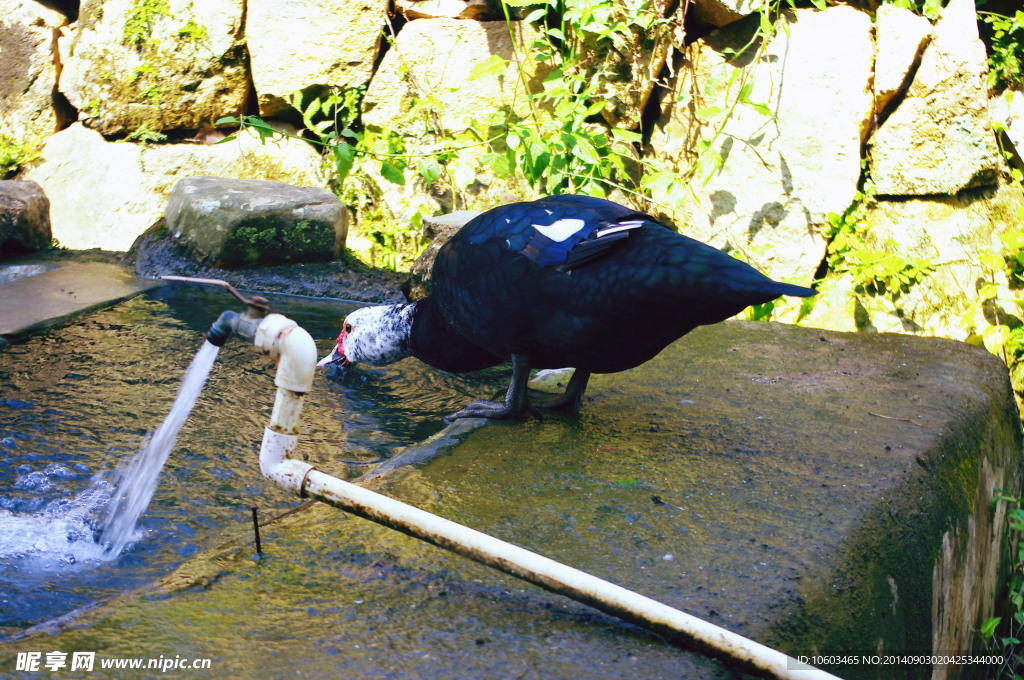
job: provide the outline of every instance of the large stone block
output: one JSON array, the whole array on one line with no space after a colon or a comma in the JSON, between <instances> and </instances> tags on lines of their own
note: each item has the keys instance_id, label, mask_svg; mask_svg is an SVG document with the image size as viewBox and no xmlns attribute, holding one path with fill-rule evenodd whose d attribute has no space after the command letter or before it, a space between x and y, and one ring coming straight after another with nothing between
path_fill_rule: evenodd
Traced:
<instances>
[{"instance_id":1,"label":"large stone block","mask_svg":"<svg viewBox=\"0 0 1024 680\"><path fill-rule=\"evenodd\" d=\"M0 181L0 259L7 254L42 249L51 243L51 230L48 198L37 183L30 181Z\"/></svg>"},{"instance_id":2,"label":"large stone block","mask_svg":"<svg viewBox=\"0 0 1024 680\"><path fill-rule=\"evenodd\" d=\"M53 100L53 92L57 80L58 66L54 47L57 31L68 21L63 15L31 0L0 0L0 134L26 141L45 137L57 131L58 119Z\"/></svg>"},{"instance_id":3,"label":"large stone block","mask_svg":"<svg viewBox=\"0 0 1024 680\"><path fill-rule=\"evenodd\" d=\"M50 138L43 150L43 162L27 174L27 178L37 181L50 197L53 234L62 246L75 249L100 248L116 251L127 251L137 237L161 216L174 184L180 179L200 173L214 176L277 180L302 185L324 187L327 181L320 172L321 158L307 143L291 139L265 145L248 132L240 134L236 141L214 145L179 144L173 145L140 145L107 141L97 132L76 124Z\"/></svg>"},{"instance_id":4,"label":"large stone block","mask_svg":"<svg viewBox=\"0 0 1024 680\"><path fill-rule=\"evenodd\" d=\"M953 194L965 188L996 185L1002 163L989 121L987 75L988 65L985 47L979 38L974 0L953 0L944 10L904 99L870 139L870 174L879 194L901 196Z\"/></svg>"},{"instance_id":5,"label":"large stone block","mask_svg":"<svg viewBox=\"0 0 1024 680\"><path fill-rule=\"evenodd\" d=\"M424 218L422 224L422 236L430 243L412 265L409 279L403 286L403 292L409 300L418 299L429 295L432 289L432 270L434 261L440 248L466 224L481 212L464 210L434 217Z\"/></svg>"},{"instance_id":6,"label":"large stone block","mask_svg":"<svg viewBox=\"0 0 1024 680\"><path fill-rule=\"evenodd\" d=\"M880 114L889 103L904 87L912 68L916 64L933 28L927 19L907 9L891 4L883 4L878 8L875 21L876 53L874 72L875 111Z\"/></svg>"},{"instance_id":7,"label":"large stone block","mask_svg":"<svg viewBox=\"0 0 1024 680\"><path fill-rule=\"evenodd\" d=\"M871 80L874 51L871 20L867 14L843 5L823 11L809 9L784 12L774 36L759 59L752 60L756 45L738 57L731 56L749 42L758 24L754 18L731 24L689 47L693 72L681 75L675 86L676 103L668 105L651 139L649 152L682 170L690 166L697 143L709 143L725 162L706 184L695 181L677 197L655 189L654 200L671 208L670 215L682 232L718 247L736 248L754 265L776 278L807 282L823 258L826 244L820 233L829 212L842 213L854 200L861 172L861 148L874 110ZM736 83L727 97L723 86L735 76L749 84L749 100L769 107L770 117L743 103L735 105L741 87ZM701 123L697 114L716 109L721 113L709 123ZM719 89L709 91L713 81Z\"/></svg>"},{"instance_id":8,"label":"large stone block","mask_svg":"<svg viewBox=\"0 0 1024 680\"><path fill-rule=\"evenodd\" d=\"M294 92L318 86L349 88L364 86L369 82L380 46L386 16L387 0L345 0L341 2L330 0L250 0L247 5L246 38L252 66L252 75L261 115L268 116L283 110L288 106L283 98Z\"/></svg>"},{"instance_id":9,"label":"large stone block","mask_svg":"<svg viewBox=\"0 0 1024 680\"><path fill-rule=\"evenodd\" d=\"M326 190L263 180L230 179L198 176L179 180L172 192L165 211L167 227L173 237L193 247L203 258L217 266L231 267L331 260L344 246L347 230L347 211L336 195Z\"/></svg>"},{"instance_id":10,"label":"large stone block","mask_svg":"<svg viewBox=\"0 0 1024 680\"><path fill-rule=\"evenodd\" d=\"M164 3L141 3L130 0L84 0L74 32L62 41L62 53L66 54L58 88L79 112L79 120L107 135L209 127L221 117L239 114L249 93L242 33L244 7L243 0L212 0L206 1L168 0Z\"/></svg>"},{"instance_id":11,"label":"large stone block","mask_svg":"<svg viewBox=\"0 0 1024 680\"><path fill-rule=\"evenodd\" d=\"M457 133L467 129L470 123L488 112L508 106L524 117L530 113L527 93L540 91L543 73L532 59L523 63L528 87L522 85L516 55L525 55L539 35L532 26L513 21L511 30L505 22L479 22L440 18L410 21L400 32L384 58L363 100L363 123L371 129L389 128L414 137L429 132ZM469 79L472 69L494 54L507 62L501 73ZM428 129L423 111L410 116L413 98L423 100L429 97L438 103L431 109L432 129Z\"/></svg>"},{"instance_id":12,"label":"large stone block","mask_svg":"<svg viewBox=\"0 0 1024 680\"><path fill-rule=\"evenodd\" d=\"M907 200L875 200L868 204L865 216L869 248L885 251L892 250L907 257L920 258L932 264L931 271L924 280L912 286L894 302L889 296L872 296L856 291L858 282L847 276L826 279L815 298L812 312L804 324L839 330L859 330L913 333L964 340L975 330L965 316L975 305L981 287L1003 276L1002 272L994 272L984 264L984 255L1003 250L998 235L1019 225L1019 215L1024 213L1024 196L1018 188L1002 187L962 192L957 196L918 197ZM999 310L1004 324L1022 313L1013 302L1020 294L1004 287L998 293L1008 308ZM992 313L991 305L977 314Z\"/></svg>"}]
</instances>

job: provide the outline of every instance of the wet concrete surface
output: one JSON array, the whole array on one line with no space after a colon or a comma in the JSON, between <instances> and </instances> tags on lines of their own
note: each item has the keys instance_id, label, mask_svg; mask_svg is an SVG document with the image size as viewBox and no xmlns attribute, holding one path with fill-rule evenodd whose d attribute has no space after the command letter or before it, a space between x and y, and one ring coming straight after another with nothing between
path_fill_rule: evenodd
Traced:
<instances>
[{"instance_id":1,"label":"wet concrete surface","mask_svg":"<svg viewBox=\"0 0 1024 680\"><path fill-rule=\"evenodd\" d=\"M373 480L384 493L579 568L796 656L815 654L952 653L972 645L970 628L990 614L991 589L1006 568L1002 526L988 508L992 487L1020 494L1023 467L1019 418L1002 364L982 351L957 342L888 335L850 335L775 325L731 322L691 333L644 366L621 374L593 377L581 415L487 425L407 455L418 463ZM4 657L30 649L98 650L110 656L210 656L218 673L238 677L465 678L734 678L721 664L562 598L331 508L315 505L264 527L264 558L255 560L245 527L222 549L189 561L150 592L71 620L73 627L44 638L33 636L6 645ZM925 678L936 670L927 665L823 665L843 678ZM960 553L972 555L967 582L956 581ZM957 588L974 597L950 597Z\"/></svg>"},{"instance_id":2,"label":"wet concrete surface","mask_svg":"<svg viewBox=\"0 0 1024 680\"><path fill-rule=\"evenodd\" d=\"M26 260L0 266L0 337L7 341L20 338L43 329L64 324L79 315L137 295L155 286L159 283L138 278L116 264L99 261L68 261L62 262Z\"/></svg>"}]
</instances>

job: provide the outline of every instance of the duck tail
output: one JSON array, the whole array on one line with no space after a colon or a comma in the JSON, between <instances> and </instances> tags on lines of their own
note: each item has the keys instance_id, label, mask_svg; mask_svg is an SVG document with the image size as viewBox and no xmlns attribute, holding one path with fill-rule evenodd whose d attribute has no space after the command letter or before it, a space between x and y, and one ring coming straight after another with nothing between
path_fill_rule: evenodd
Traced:
<instances>
[{"instance_id":1,"label":"duck tail","mask_svg":"<svg viewBox=\"0 0 1024 680\"><path fill-rule=\"evenodd\" d=\"M773 281L772 291L781 296L808 297L816 295L817 291L812 288L805 287L793 284L779 282Z\"/></svg>"}]
</instances>

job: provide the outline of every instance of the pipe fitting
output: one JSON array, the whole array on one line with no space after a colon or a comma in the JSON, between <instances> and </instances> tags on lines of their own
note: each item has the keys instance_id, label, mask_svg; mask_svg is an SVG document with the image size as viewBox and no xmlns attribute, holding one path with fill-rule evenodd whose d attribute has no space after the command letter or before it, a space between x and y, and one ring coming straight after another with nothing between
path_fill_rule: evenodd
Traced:
<instances>
[{"instance_id":1,"label":"pipe fitting","mask_svg":"<svg viewBox=\"0 0 1024 680\"><path fill-rule=\"evenodd\" d=\"M261 474L266 478L289 492L301 497L305 496L304 488L307 475L315 468L311 465L302 461L291 458L297 446L298 440L297 435L283 433L269 427L265 429L259 457Z\"/></svg>"},{"instance_id":2,"label":"pipe fitting","mask_svg":"<svg viewBox=\"0 0 1024 680\"><path fill-rule=\"evenodd\" d=\"M317 351L315 343L309 333L293 321L279 314L268 314L255 330L254 343L257 352L272 359L278 366L274 384L279 387L300 394L308 393L312 386L317 358Z\"/></svg>"},{"instance_id":3,"label":"pipe fitting","mask_svg":"<svg viewBox=\"0 0 1024 680\"><path fill-rule=\"evenodd\" d=\"M223 347L228 338L234 334L238 322L239 314L231 310L225 310L212 325L207 336L207 341L218 347Z\"/></svg>"},{"instance_id":4,"label":"pipe fitting","mask_svg":"<svg viewBox=\"0 0 1024 680\"><path fill-rule=\"evenodd\" d=\"M244 340L252 342L258 329L264 317L256 312L251 306L243 315L231 310L224 311L218 318L211 327L206 340L218 347L222 347L231 335L236 335Z\"/></svg>"}]
</instances>

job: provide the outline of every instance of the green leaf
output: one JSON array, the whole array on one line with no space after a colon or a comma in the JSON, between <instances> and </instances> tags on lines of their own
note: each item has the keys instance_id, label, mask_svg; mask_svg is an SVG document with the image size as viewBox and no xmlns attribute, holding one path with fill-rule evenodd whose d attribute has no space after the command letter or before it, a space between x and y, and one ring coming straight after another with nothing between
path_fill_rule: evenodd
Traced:
<instances>
[{"instance_id":1,"label":"green leaf","mask_svg":"<svg viewBox=\"0 0 1024 680\"><path fill-rule=\"evenodd\" d=\"M355 157L355 148L345 143L341 142L334 145L332 149L335 167L338 174L338 181L339 185L343 184L353 166Z\"/></svg>"},{"instance_id":2,"label":"green leaf","mask_svg":"<svg viewBox=\"0 0 1024 680\"><path fill-rule=\"evenodd\" d=\"M991 617L982 624L980 631L985 640L990 639L1001 621L1001 617Z\"/></svg>"},{"instance_id":3,"label":"green leaf","mask_svg":"<svg viewBox=\"0 0 1024 680\"><path fill-rule=\"evenodd\" d=\"M575 143L572 148L573 155L587 163L594 165L600 165L600 157L597 152L591 141L579 135L575 135Z\"/></svg>"},{"instance_id":4,"label":"green leaf","mask_svg":"<svg viewBox=\"0 0 1024 680\"><path fill-rule=\"evenodd\" d=\"M495 77L504 74L507 67L507 61L498 55L492 54L486 59L477 63L471 68L467 78L468 81L472 81L489 76Z\"/></svg>"},{"instance_id":5,"label":"green leaf","mask_svg":"<svg viewBox=\"0 0 1024 680\"><path fill-rule=\"evenodd\" d=\"M617 141L632 143L641 142L643 138L642 135L636 132L617 127L611 129L612 136Z\"/></svg>"},{"instance_id":6,"label":"green leaf","mask_svg":"<svg viewBox=\"0 0 1024 680\"><path fill-rule=\"evenodd\" d=\"M320 110L321 102L319 98L314 98L306 109L302 114L304 120L308 126L313 116L317 114Z\"/></svg>"},{"instance_id":7,"label":"green leaf","mask_svg":"<svg viewBox=\"0 0 1024 680\"><path fill-rule=\"evenodd\" d=\"M418 169L419 174L426 180L429 182L433 182L439 179L443 173L443 169L434 159L426 158L420 161Z\"/></svg>"},{"instance_id":8,"label":"green leaf","mask_svg":"<svg viewBox=\"0 0 1024 680\"><path fill-rule=\"evenodd\" d=\"M989 300L998 296L998 286L992 284L988 284L981 287L979 291L979 300Z\"/></svg>"},{"instance_id":9,"label":"green leaf","mask_svg":"<svg viewBox=\"0 0 1024 680\"><path fill-rule=\"evenodd\" d=\"M236 117L232 116L223 117L215 121L214 125L217 127L229 125L238 125L242 122Z\"/></svg>"},{"instance_id":10,"label":"green leaf","mask_svg":"<svg viewBox=\"0 0 1024 680\"><path fill-rule=\"evenodd\" d=\"M696 111L696 116L703 120L709 120L717 117L721 115L722 111L721 107L715 106L708 106L710 107L705 107Z\"/></svg>"},{"instance_id":11,"label":"green leaf","mask_svg":"<svg viewBox=\"0 0 1024 680\"><path fill-rule=\"evenodd\" d=\"M771 118L773 115L770 108L766 104L750 102L749 101L745 103L751 108L763 116Z\"/></svg>"},{"instance_id":12,"label":"green leaf","mask_svg":"<svg viewBox=\"0 0 1024 680\"><path fill-rule=\"evenodd\" d=\"M401 186L405 186L405 178L403 170L396 165L388 161L383 161L379 172L383 177L394 184Z\"/></svg>"},{"instance_id":13,"label":"green leaf","mask_svg":"<svg viewBox=\"0 0 1024 680\"><path fill-rule=\"evenodd\" d=\"M532 23L546 16L546 9L535 9L526 16L522 21L527 24Z\"/></svg>"}]
</instances>

